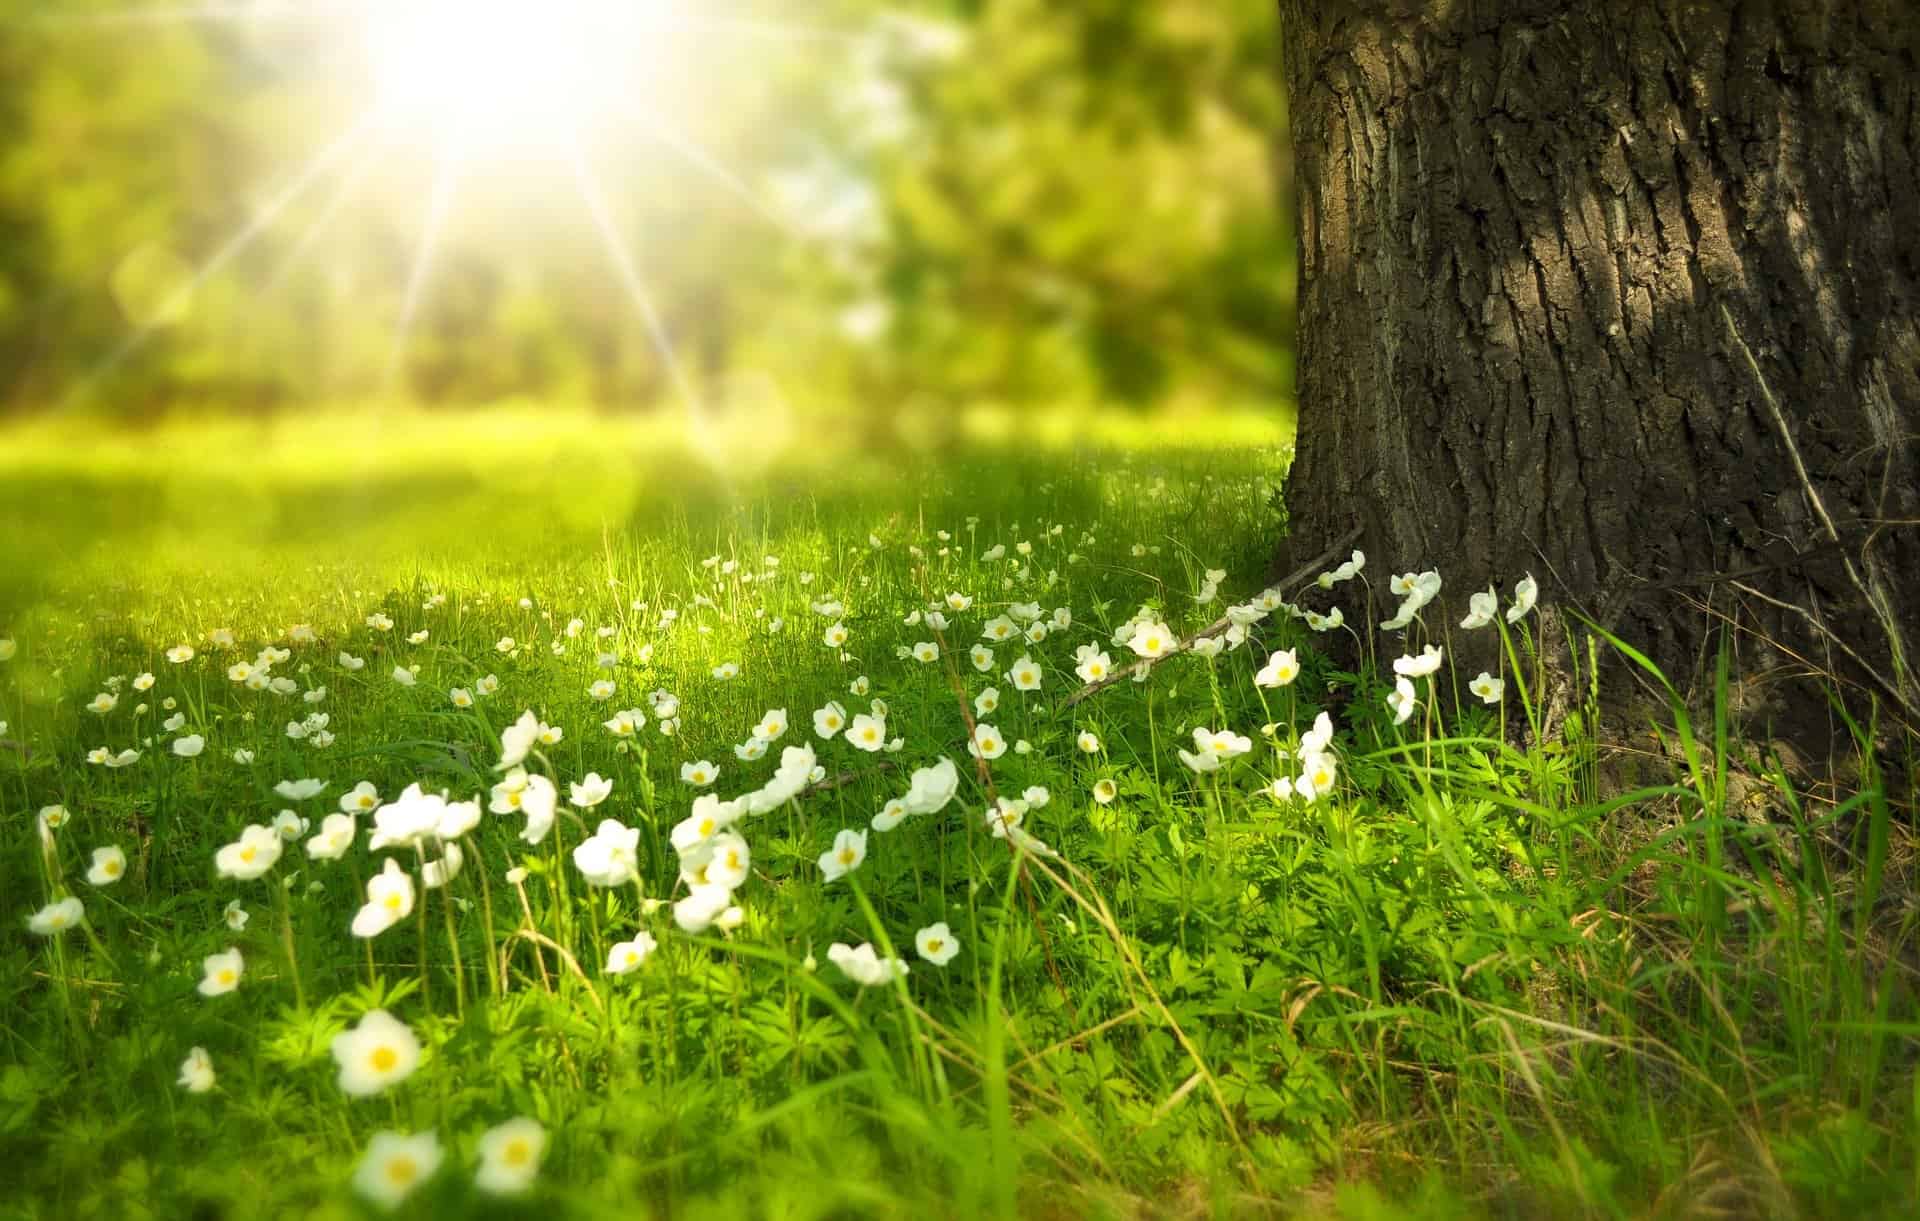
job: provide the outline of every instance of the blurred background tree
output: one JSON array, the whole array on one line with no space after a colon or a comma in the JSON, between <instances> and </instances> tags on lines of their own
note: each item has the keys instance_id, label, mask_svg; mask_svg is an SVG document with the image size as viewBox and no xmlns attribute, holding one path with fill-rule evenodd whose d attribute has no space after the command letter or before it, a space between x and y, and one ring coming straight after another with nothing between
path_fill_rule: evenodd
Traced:
<instances>
[{"instance_id":1,"label":"blurred background tree","mask_svg":"<svg viewBox=\"0 0 1920 1221\"><path fill-rule=\"evenodd\" d=\"M643 114L609 98L609 119L581 137L621 253L607 243L559 156L455 164L395 131L324 158L375 89L358 34L340 2L215 6L219 18L170 19L143 0L7 0L0 47L0 401L12 412L76 405L137 418L183 405L264 411L385 396L464 405L537 398L636 410L671 404L677 392L620 265L625 257L702 398L775 393L802 409L852 418L944 413L966 404L1272 402L1287 393L1294 276L1273 6L1265 0L956 0L903 7L858 0L687 7L712 21L649 62Z\"/></svg>"}]
</instances>

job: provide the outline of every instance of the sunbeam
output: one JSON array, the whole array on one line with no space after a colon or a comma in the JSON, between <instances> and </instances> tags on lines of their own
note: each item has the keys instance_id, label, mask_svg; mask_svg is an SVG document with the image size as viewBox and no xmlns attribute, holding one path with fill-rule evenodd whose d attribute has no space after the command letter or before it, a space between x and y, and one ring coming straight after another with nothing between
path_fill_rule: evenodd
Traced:
<instances>
[{"instance_id":1,"label":"sunbeam","mask_svg":"<svg viewBox=\"0 0 1920 1221\"><path fill-rule=\"evenodd\" d=\"M617 116L642 129L645 135L654 142L667 148L719 183L738 200L761 217L790 237L796 232L791 223L762 200L743 179L693 141L675 132L657 118L629 99L612 98L606 104Z\"/></svg>"},{"instance_id":2,"label":"sunbeam","mask_svg":"<svg viewBox=\"0 0 1920 1221\"><path fill-rule=\"evenodd\" d=\"M41 13L7 20L51 28L85 28L140 27L221 23L242 24L265 21L302 21L325 22L359 18L364 6L362 1L302 4L261 0L255 3L235 2L213 2L189 5L156 5L113 12L85 13Z\"/></svg>"},{"instance_id":3,"label":"sunbeam","mask_svg":"<svg viewBox=\"0 0 1920 1221\"><path fill-rule=\"evenodd\" d=\"M614 225L599 181L576 142L569 147L569 161L580 193L626 291L640 314L671 381L686 404L690 426L696 437L704 437L708 429L705 408L676 354L669 334L640 276L631 254Z\"/></svg>"},{"instance_id":4,"label":"sunbeam","mask_svg":"<svg viewBox=\"0 0 1920 1221\"><path fill-rule=\"evenodd\" d=\"M281 285L294 268L300 264L345 206L355 195L367 172L379 158L377 143L354 160L346 169L321 211L282 260L280 266L264 286L263 292L271 292Z\"/></svg>"},{"instance_id":5,"label":"sunbeam","mask_svg":"<svg viewBox=\"0 0 1920 1221\"><path fill-rule=\"evenodd\" d=\"M159 328L159 320L177 314L186 307L194 294L270 229L283 212L341 160L368 133L376 117L372 111L361 116L349 129L322 149L233 236L206 261L187 282L171 293L148 321L143 322L74 389L78 396L140 349Z\"/></svg>"},{"instance_id":6,"label":"sunbeam","mask_svg":"<svg viewBox=\"0 0 1920 1221\"><path fill-rule=\"evenodd\" d=\"M390 390L401 375L406 349L432 267L441 232L457 186L460 170L461 149L456 146L444 149L436 171L416 255L409 277L383 384Z\"/></svg>"}]
</instances>

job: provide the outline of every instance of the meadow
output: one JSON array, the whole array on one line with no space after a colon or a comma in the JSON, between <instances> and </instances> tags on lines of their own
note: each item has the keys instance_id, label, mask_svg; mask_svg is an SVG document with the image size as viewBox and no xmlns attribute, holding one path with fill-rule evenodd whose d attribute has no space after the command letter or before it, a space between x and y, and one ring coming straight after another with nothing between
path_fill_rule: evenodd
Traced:
<instances>
[{"instance_id":1,"label":"meadow","mask_svg":"<svg viewBox=\"0 0 1920 1221\"><path fill-rule=\"evenodd\" d=\"M1631 650L1555 607L1544 574L1450 571L1446 556L1346 556L1276 586L1287 434L1263 416L990 417L905 450L749 419L716 436L633 418L506 411L101 427L50 417L0 435L0 895L0 1214L23 1217L460 1215L888 1217L1911 1216L1920 1203L1912 772L1899 734L1835 716L1854 743L1842 768L1807 768L1734 713L1729 670L1691 710ZM1420 613L1438 582L1489 593L1465 625ZM1601 659L1639 676L1657 716L1601 699Z\"/></svg>"}]
</instances>

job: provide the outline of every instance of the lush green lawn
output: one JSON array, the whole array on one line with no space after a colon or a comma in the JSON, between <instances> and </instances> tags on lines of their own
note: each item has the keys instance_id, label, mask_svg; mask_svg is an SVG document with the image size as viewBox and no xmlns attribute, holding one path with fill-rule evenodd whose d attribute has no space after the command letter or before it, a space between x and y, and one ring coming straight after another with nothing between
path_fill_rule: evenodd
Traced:
<instances>
[{"instance_id":1,"label":"lush green lawn","mask_svg":"<svg viewBox=\"0 0 1920 1221\"><path fill-rule=\"evenodd\" d=\"M1437 563L1446 581L1511 590L1517 574L1446 572L1444 557L1380 557L1309 606L1340 605L1369 665L1344 671L1284 609L1214 656L1178 655L1073 706L1088 645L1126 666L1130 621L1150 617L1181 638L1264 590L1285 450L1245 419L986 421L970 435L901 454L746 422L698 447L661 428L580 416L500 415L171 428L137 437L53 424L0 437L0 634L18 647L0 667L6 952L0 956L0 1209L29 1216L356 1215L356 1175L374 1173L417 1214L1060 1216L1332 1211L1350 1215L1906 1214L1919 1203L1910 835L1869 759L1856 791L1811 795L1707 726L1667 726L1629 788L1595 747L1591 703L1537 744L1536 649L1567 650L1538 611L1471 632L1443 622L1386 634L1392 574ZM1392 659L1499 635L1505 699L1483 704L1451 662L1411 683L1417 707L1394 723ZM449 846L431 832L371 851L419 808L407 785L481 802L478 826L447 831L464 864L444 888ZM555 729L523 762L558 800L554 829L530 843L544 785L495 765L522 712ZM1332 787L1311 800L1274 794L1322 710ZM475 1170L512 1182L511 1119L537 1121L547 1149L524 1196L487 1195ZM378 790L338 860L314 840L360 781ZM689 817L703 792L767 797L710 836ZM940 792L940 759L955 763L952 802L874 829L891 798ZM261 877L221 876L222 846L285 844ZM387 1010L424 1049L387 1064L367 1011ZM84 924L39 936L28 917L71 894ZM881 715L896 751L854 746L852 717ZM1257 685L1275 650L1299 649L1298 678ZM842 831L866 832L863 860L837 877ZM205 1049L212 1089L180 1084L190 1049ZM591 809L568 801L590 772L612 787ZM969 654L1004 616L1023 634ZM681 778L693 761L719 766L710 791ZM408 1151L395 1154L379 1132L431 1134ZM983 761L968 753L973 724L993 727ZM629 708L643 715L630 738L605 726ZM275 792L302 777L325 782L312 798ZM835 943L875 953L850 975ZM409 881L366 891L387 860ZM108 846L125 866L87 875Z\"/></svg>"}]
</instances>

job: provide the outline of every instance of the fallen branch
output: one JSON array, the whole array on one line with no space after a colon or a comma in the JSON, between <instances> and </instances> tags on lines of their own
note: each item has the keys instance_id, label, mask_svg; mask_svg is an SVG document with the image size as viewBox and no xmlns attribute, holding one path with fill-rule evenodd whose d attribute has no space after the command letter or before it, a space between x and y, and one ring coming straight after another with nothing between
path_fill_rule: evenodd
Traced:
<instances>
[{"instance_id":1,"label":"fallen branch","mask_svg":"<svg viewBox=\"0 0 1920 1221\"><path fill-rule=\"evenodd\" d=\"M1069 696L1061 708L1069 708L1109 687L1131 678L1134 674L1177 654L1189 650L1197 641L1219 635L1231 626L1231 619L1224 615L1212 624L1181 641L1159 658L1142 660L1116 671L1097 681L1088 684ZM1315 558L1268 587L1282 589L1315 577L1331 565L1359 539L1364 529L1356 526Z\"/></svg>"},{"instance_id":2,"label":"fallen branch","mask_svg":"<svg viewBox=\"0 0 1920 1221\"><path fill-rule=\"evenodd\" d=\"M840 788L870 776L880 775L899 770L899 765L889 761L884 761L869 769L848 771L824 778L805 787L796 795L796 799Z\"/></svg>"}]
</instances>

